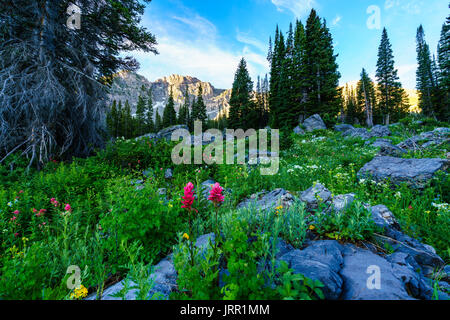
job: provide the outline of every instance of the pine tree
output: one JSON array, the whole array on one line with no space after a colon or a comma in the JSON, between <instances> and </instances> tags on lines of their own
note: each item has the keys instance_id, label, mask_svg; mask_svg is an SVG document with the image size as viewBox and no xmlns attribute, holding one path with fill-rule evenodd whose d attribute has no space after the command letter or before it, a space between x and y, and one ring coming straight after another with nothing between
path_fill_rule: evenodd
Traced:
<instances>
[{"instance_id":1,"label":"pine tree","mask_svg":"<svg viewBox=\"0 0 450 320\"><path fill-rule=\"evenodd\" d=\"M429 47L425 40L425 34L422 25L420 25L417 31L416 42L417 40L417 54L418 68L416 74L417 84L417 88L419 92L419 106L424 114L428 116L435 116L434 107L435 95L437 92L437 86L433 72L433 66Z\"/></svg>"},{"instance_id":2,"label":"pine tree","mask_svg":"<svg viewBox=\"0 0 450 320\"><path fill-rule=\"evenodd\" d=\"M154 116L153 101L152 94L152 90L151 88L148 92L148 98L146 106L146 127L148 132L152 132L156 131L155 129Z\"/></svg>"},{"instance_id":3,"label":"pine tree","mask_svg":"<svg viewBox=\"0 0 450 320\"><path fill-rule=\"evenodd\" d=\"M184 95L184 103L180 108L178 116L178 124L186 125L189 126L189 118L190 100L188 91L188 87L186 87Z\"/></svg>"},{"instance_id":4,"label":"pine tree","mask_svg":"<svg viewBox=\"0 0 450 320\"><path fill-rule=\"evenodd\" d=\"M115 128L116 130L114 134L114 137L121 137L123 136L124 128L124 117L123 110L122 101L119 101L117 111L117 115L116 124Z\"/></svg>"},{"instance_id":5,"label":"pine tree","mask_svg":"<svg viewBox=\"0 0 450 320\"><path fill-rule=\"evenodd\" d=\"M206 106L203 99L203 89L201 84L200 83L198 90L197 98L194 102L192 107L191 120L192 124L195 121L202 121L203 126L206 126L207 114Z\"/></svg>"},{"instance_id":6,"label":"pine tree","mask_svg":"<svg viewBox=\"0 0 450 320\"><path fill-rule=\"evenodd\" d=\"M366 124L370 129L374 124L373 116L374 112L374 106L376 105L375 86L373 82L370 78L365 69L363 67L361 74L361 78L357 85L357 102L359 110L364 110Z\"/></svg>"},{"instance_id":7,"label":"pine tree","mask_svg":"<svg viewBox=\"0 0 450 320\"><path fill-rule=\"evenodd\" d=\"M230 109L228 119L228 124L230 128L238 129L239 128L246 129L256 127L257 116L254 102L250 99L253 91L253 83L248 72L246 62L244 58L242 58L235 74L230 101Z\"/></svg>"},{"instance_id":8,"label":"pine tree","mask_svg":"<svg viewBox=\"0 0 450 320\"><path fill-rule=\"evenodd\" d=\"M174 104L173 91L171 87L168 102L164 110L162 124L164 128L166 128L176 124L177 120L177 117Z\"/></svg>"},{"instance_id":9,"label":"pine tree","mask_svg":"<svg viewBox=\"0 0 450 320\"><path fill-rule=\"evenodd\" d=\"M115 138L117 137L116 132L117 134L117 123L118 117L117 104L116 100L114 100L110 110L107 115L107 120L106 118L107 124L107 128L109 135Z\"/></svg>"},{"instance_id":10,"label":"pine tree","mask_svg":"<svg viewBox=\"0 0 450 320\"><path fill-rule=\"evenodd\" d=\"M450 121L450 15L446 21L443 25L439 42L438 47L438 61L439 71L438 75L439 91L439 95L440 99L436 112L439 118L445 121Z\"/></svg>"},{"instance_id":11,"label":"pine tree","mask_svg":"<svg viewBox=\"0 0 450 320\"><path fill-rule=\"evenodd\" d=\"M147 129L146 126L146 103L142 95L138 96L138 101L136 107L136 114L134 131L134 135L137 136L141 136L145 134Z\"/></svg>"},{"instance_id":12,"label":"pine tree","mask_svg":"<svg viewBox=\"0 0 450 320\"><path fill-rule=\"evenodd\" d=\"M155 131L158 132L163 129L163 124L160 114L158 110L156 110L155 123Z\"/></svg>"},{"instance_id":13,"label":"pine tree","mask_svg":"<svg viewBox=\"0 0 450 320\"><path fill-rule=\"evenodd\" d=\"M306 107L307 95L307 85L305 81L306 76L307 72L306 67L307 62L306 59L306 35L304 26L301 21L297 21L296 25L296 29L294 39L294 52L293 57L295 69L293 80L294 90L294 96L293 98L295 111L297 114L297 118L301 115L304 119L307 115Z\"/></svg>"},{"instance_id":14,"label":"pine tree","mask_svg":"<svg viewBox=\"0 0 450 320\"><path fill-rule=\"evenodd\" d=\"M104 124L102 117L106 110L107 85L118 70L136 71L138 65L137 61L123 53L138 50L157 53L155 47L156 39L147 29L139 25L145 8L149 1L125 0L104 1L82 0L34 1L24 0L0 1L0 82L2 87L0 97L0 159L4 155L20 150L30 161L30 165L40 166L56 155L68 158L73 155L78 156L87 156L96 148L104 145L102 133ZM71 3L75 3L83 12L80 29L74 30L66 27L67 11Z\"/></svg>"},{"instance_id":15,"label":"pine tree","mask_svg":"<svg viewBox=\"0 0 450 320\"><path fill-rule=\"evenodd\" d=\"M123 117L122 115L124 129L123 134L123 136L127 139L128 139L132 138L133 134L134 123L131 111L131 107L128 100L126 100L125 105L123 111Z\"/></svg>"},{"instance_id":16,"label":"pine tree","mask_svg":"<svg viewBox=\"0 0 450 320\"><path fill-rule=\"evenodd\" d=\"M325 20L322 22L313 8L307 21L306 30L306 40L305 55L306 71L305 84L308 89L307 98L308 99L306 108L308 115L319 114L325 118L333 119L338 113L340 108L339 104L340 100L339 97L338 84L340 75L336 61L337 55L334 54L333 41Z\"/></svg>"},{"instance_id":17,"label":"pine tree","mask_svg":"<svg viewBox=\"0 0 450 320\"><path fill-rule=\"evenodd\" d=\"M398 95L399 88L401 88L401 84L399 82L398 71L394 66L394 58L391 44L389 40L386 28L383 29L382 37L378 52L378 57L376 75L378 85L379 107L382 114L384 124L388 125L391 117L394 112L395 107L398 101L396 98Z\"/></svg>"},{"instance_id":18,"label":"pine tree","mask_svg":"<svg viewBox=\"0 0 450 320\"><path fill-rule=\"evenodd\" d=\"M283 90L282 85L284 81L283 63L284 61L286 52L285 47L284 37L282 33L277 26L275 36L273 53L271 55L270 92L271 92L269 100L270 110L270 121L271 127L279 128L282 121L280 118L283 101Z\"/></svg>"}]
</instances>

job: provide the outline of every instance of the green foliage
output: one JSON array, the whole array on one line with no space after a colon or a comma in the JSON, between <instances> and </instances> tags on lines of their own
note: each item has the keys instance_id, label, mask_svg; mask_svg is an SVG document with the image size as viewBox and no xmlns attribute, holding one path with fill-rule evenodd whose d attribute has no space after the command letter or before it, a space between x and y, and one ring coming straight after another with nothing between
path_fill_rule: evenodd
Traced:
<instances>
[{"instance_id":1,"label":"green foliage","mask_svg":"<svg viewBox=\"0 0 450 320\"><path fill-rule=\"evenodd\" d=\"M175 244L173 257L178 274L179 291L171 297L181 299L297 299L320 298L319 285L274 263L277 241L281 239L297 248L301 249L308 233L345 242L371 241L371 235L377 231L361 203L373 205L384 204L392 211L405 233L434 247L447 263L450 258L450 246L448 234L450 227L450 179L446 172L438 173L423 190L415 190L406 185L394 186L387 182L359 181L355 173L376 155L377 149L367 145L361 139L343 139L340 133L323 130L301 136L290 135L290 145L280 152L280 170L275 176L262 176L256 165L183 165L174 167L170 158L173 144L165 141L136 140L118 140L88 159L74 159L69 163L52 161L39 171L25 171L27 160L15 155L0 165L0 299L71 299L72 290L67 289L67 266L78 265L82 271L82 283L91 293L98 290L100 295L106 285L126 278L128 285L121 296L134 287L139 291L139 299L160 299L144 294L153 288L150 263L168 255ZM188 180L194 182L197 190L200 183L208 179L219 181L226 191L225 200L219 210L219 245L197 251L194 266L190 264L189 241L179 239L188 227L188 215L180 207L182 188ZM255 193L283 188L296 195L319 181L334 194L356 193L357 201L341 214L326 213L322 206L314 214L306 213L303 203L295 203L288 208L278 207L264 212L252 207L236 210L236 204ZM391 128L393 135L390 139L396 143L437 126L444 127L449 125L435 120L417 117L404 119ZM215 216L210 203L202 196L195 199L194 207L199 210L192 223L193 233L198 235L216 231ZM445 144L410 153L403 157L445 157L447 152ZM164 170L170 167L174 169L174 179L164 180ZM62 207L67 203L71 204L72 212L66 215ZM55 206L49 201L54 197L61 205ZM165 195L160 195L159 188L166 188ZM219 267L226 272L217 273Z\"/></svg>"},{"instance_id":2,"label":"green foliage","mask_svg":"<svg viewBox=\"0 0 450 320\"><path fill-rule=\"evenodd\" d=\"M166 128L175 125L177 121L177 117L174 105L174 103L173 92L171 88L167 105L164 109L162 123L163 127Z\"/></svg>"},{"instance_id":3,"label":"green foliage","mask_svg":"<svg viewBox=\"0 0 450 320\"><path fill-rule=\"evenodd\" d=\"M294 29L291 24L285 38L277 26L275 34L274 49L270 44L269 60L271 64L270 83L270 96L269 100L271 120L271 127L276 128L287 127L291 129L296 126L300 115L307 117L317 113L323 116L327 114L333 119L337 117L340 107L340 100L338 86L339 74L331 36L325 21L318 17L316 11L312 9L305 26L298 20Z\"/></svg>"},{"instance_id":4,"label":"green foliage","mask_svg":"<svg viewBox=\"0 0 450 320\"><path fill-rule=\"evenodd\" d=\"M250 128L257 128L260 123L257 123L260 116L256 111L256 103L250 99L253 92L253 83L248 72L246 62L244 58L242 58L238 66L238 68L235 74L230 102L230 106L229 115L227 120L229 128L236 129L242 129L246 130Z\"/></svg>"},{"instance_id":5,"label":"green foliage","mask_svg":"<svg viewBox=\"0 0 450 320\"><path fill-rule=\"evenodd\" d=\"M107 234L104 244L107 251L115 255L118 253L118 244L136 241L143 246L144 250L141 256L147 263L154 259L161 257L173 244L174 237L177 231L181 229L185 221L182 210L178 204L172 201L166 202L160 199L156 189L150 184L145 184L143 189L137 191L135 186L123 187L119 182L106 190L111 197L110 202L113 209L103 214L100 220L100 224ZM129 180L121 179L123 184L129 184Z\"/></svg>"},{"instance_id":6,"label":"green foliage","mask_svg":"<svg viewBox=\"0 0 450 320\"><path fill-rule=\"evenodd\" d=\"M190 120L192 122L191 126L193 126L193 122L197 120L202 121L203 126L206 126L207 114L206 106L203 99L203 89L201 85L200 85L198 89L197 98L193 103L192 108L192 112Z\"/></svg>"},{"instance_id":7,"label":"green foliage","mask_svg":"<svg viewBox=\"0 0 450 320\"><path fill-rule=\"evenodd\" d=\"M376 229L375 225L371 217L371 213L366 209L365 209L361 203L355 201L350 206L340 213L333 212L327 213L320 210L316 213L313 222L315 229L323 237L339 240L349 240L354 241L363 240L367 240L371 238Z\"/></svg>"}]
</instances>

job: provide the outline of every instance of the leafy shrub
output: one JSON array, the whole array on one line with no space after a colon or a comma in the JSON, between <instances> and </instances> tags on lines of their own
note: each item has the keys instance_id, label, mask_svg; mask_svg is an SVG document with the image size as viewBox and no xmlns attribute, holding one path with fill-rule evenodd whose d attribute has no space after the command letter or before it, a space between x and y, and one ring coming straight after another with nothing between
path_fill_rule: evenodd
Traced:
<instances>
[{"instance_id":1,"label":"leafy shrub","mask_svg":"<svg viewBox=\"0 0 450 320\"><path fill-rule=\"evenodd\" d=\"M327 213L320 209L318 211L315 215L313 225L319 234L326 237L338 240L350 240L354 241L370 239L375 231L377 230L370 213L360 202L355 201L342 212L333 212Z\"/></svg>"},{"instance_id":2,"label":"leafy shrub","mask_svg":"<svg viewBox=\"0 0 450 320\"><path fill-rule=\"evenodd\" d=\"M105 232L104 246L113 255L117 255L118 251L118 245L124 242L138 241L144 248L145 262L161 257L174 243L176 239L176 232L182 229L183 225L186 221L179 204L161 199L155 188L149 183L145 184L143 190L136 190L136 186L130 186L128 179L121 179L122 184L115 184L107 191L110 195L110 199L111 209L102 215L100 222L101 227Z\"/></svg>"}]
</instances>

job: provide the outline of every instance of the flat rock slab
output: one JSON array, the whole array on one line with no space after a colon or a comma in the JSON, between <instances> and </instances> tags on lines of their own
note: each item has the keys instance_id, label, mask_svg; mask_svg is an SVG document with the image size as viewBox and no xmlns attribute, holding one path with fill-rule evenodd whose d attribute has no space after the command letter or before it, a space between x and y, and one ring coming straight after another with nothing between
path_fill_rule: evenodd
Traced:
<instances>
[{"instance_id":1,"label":"flat rock slab","mask_svg":"<svg viewBox=\"0 0 450 320\"><path fill-rule=\"evenodd\" d=\"M385 259L369 251L354 247L353 245L347 245L344 257L343 267L340 273L344 281L344 285L342 299L347 300L414 300L408 295L404 283L394 275L394 271L392 265ZM380 279L380 288L374 288L368 285L368 281L370 285L375 284L368 278L374 274L367 271L374 267L379 271Z\"/></svg>"},{"instance_id":2,"label":"flat rock slab","mask_svg":"<svg viewBox=\"0 0 450 320\"><path fill-rule=\"evenodd\" d=\"M337 241L331 240L325 240L312 242L305 250L293 250L287 253L280 258L281 261L285 261L294 272L294 273L301 274L311 279L321 281L324 285L323 292L326 299L337 300L342 292L343 281L339 274L341 268L343 263L343 258L341 253L342 247Z\"/></svg>"},{"instance_id":3,"label":"flat rock slab","mask_svg":"<svg viewBox=\"0 0 450 320\"><path fill-rule=\"evenodd\" d=\"M397 185L405 182L412 187L423 188L428 180L429 180L434 176L437 171L446 170L448 166L448 159L407 159L385 156L378 156L364 166L358 173L358 179L369 178L378 182L389 179L392 183Z\"/></svg>"}]
</instances>

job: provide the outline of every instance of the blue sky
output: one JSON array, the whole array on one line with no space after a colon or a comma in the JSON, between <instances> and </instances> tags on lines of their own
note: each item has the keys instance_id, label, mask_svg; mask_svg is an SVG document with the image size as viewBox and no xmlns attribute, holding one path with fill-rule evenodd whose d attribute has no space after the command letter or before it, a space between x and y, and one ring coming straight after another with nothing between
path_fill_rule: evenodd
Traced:
<instances>
[{"instance_id":1,"label":"blue sky","mask_svg":"<svg viewBox=\"0 0 450 320\"><path fill-rule=\"evenodd\" d=\"M249 66L249 70L254 81L257 75L263 75L270 70L266 59L269 37L273 36L276 24L285 32L291 22L297 18L305 22L311 8L315 8L321 17L325 18L333 36L340 71L342 76L341 83L358 80L361 70L364 66L373 77L375 73L377 54L382 28L386 27L393 46L396 65L402 84L407 88L414 88L416 65L415 38L416 30L419 24L423 24L427 41L434 53L438 42L442 25L449 12L447 0L275 0L153 0L146 9L142 24L155 34L159 43L157 47L160 52L158 56L149 53L135 52L133 54L141 64L139 72L151 81L172 74L190 75L211 83L218 88L230 88L240 58L245 57ZM377 29L375 16L378 10L381 29Z\"/></svg>"}]
</instances>

